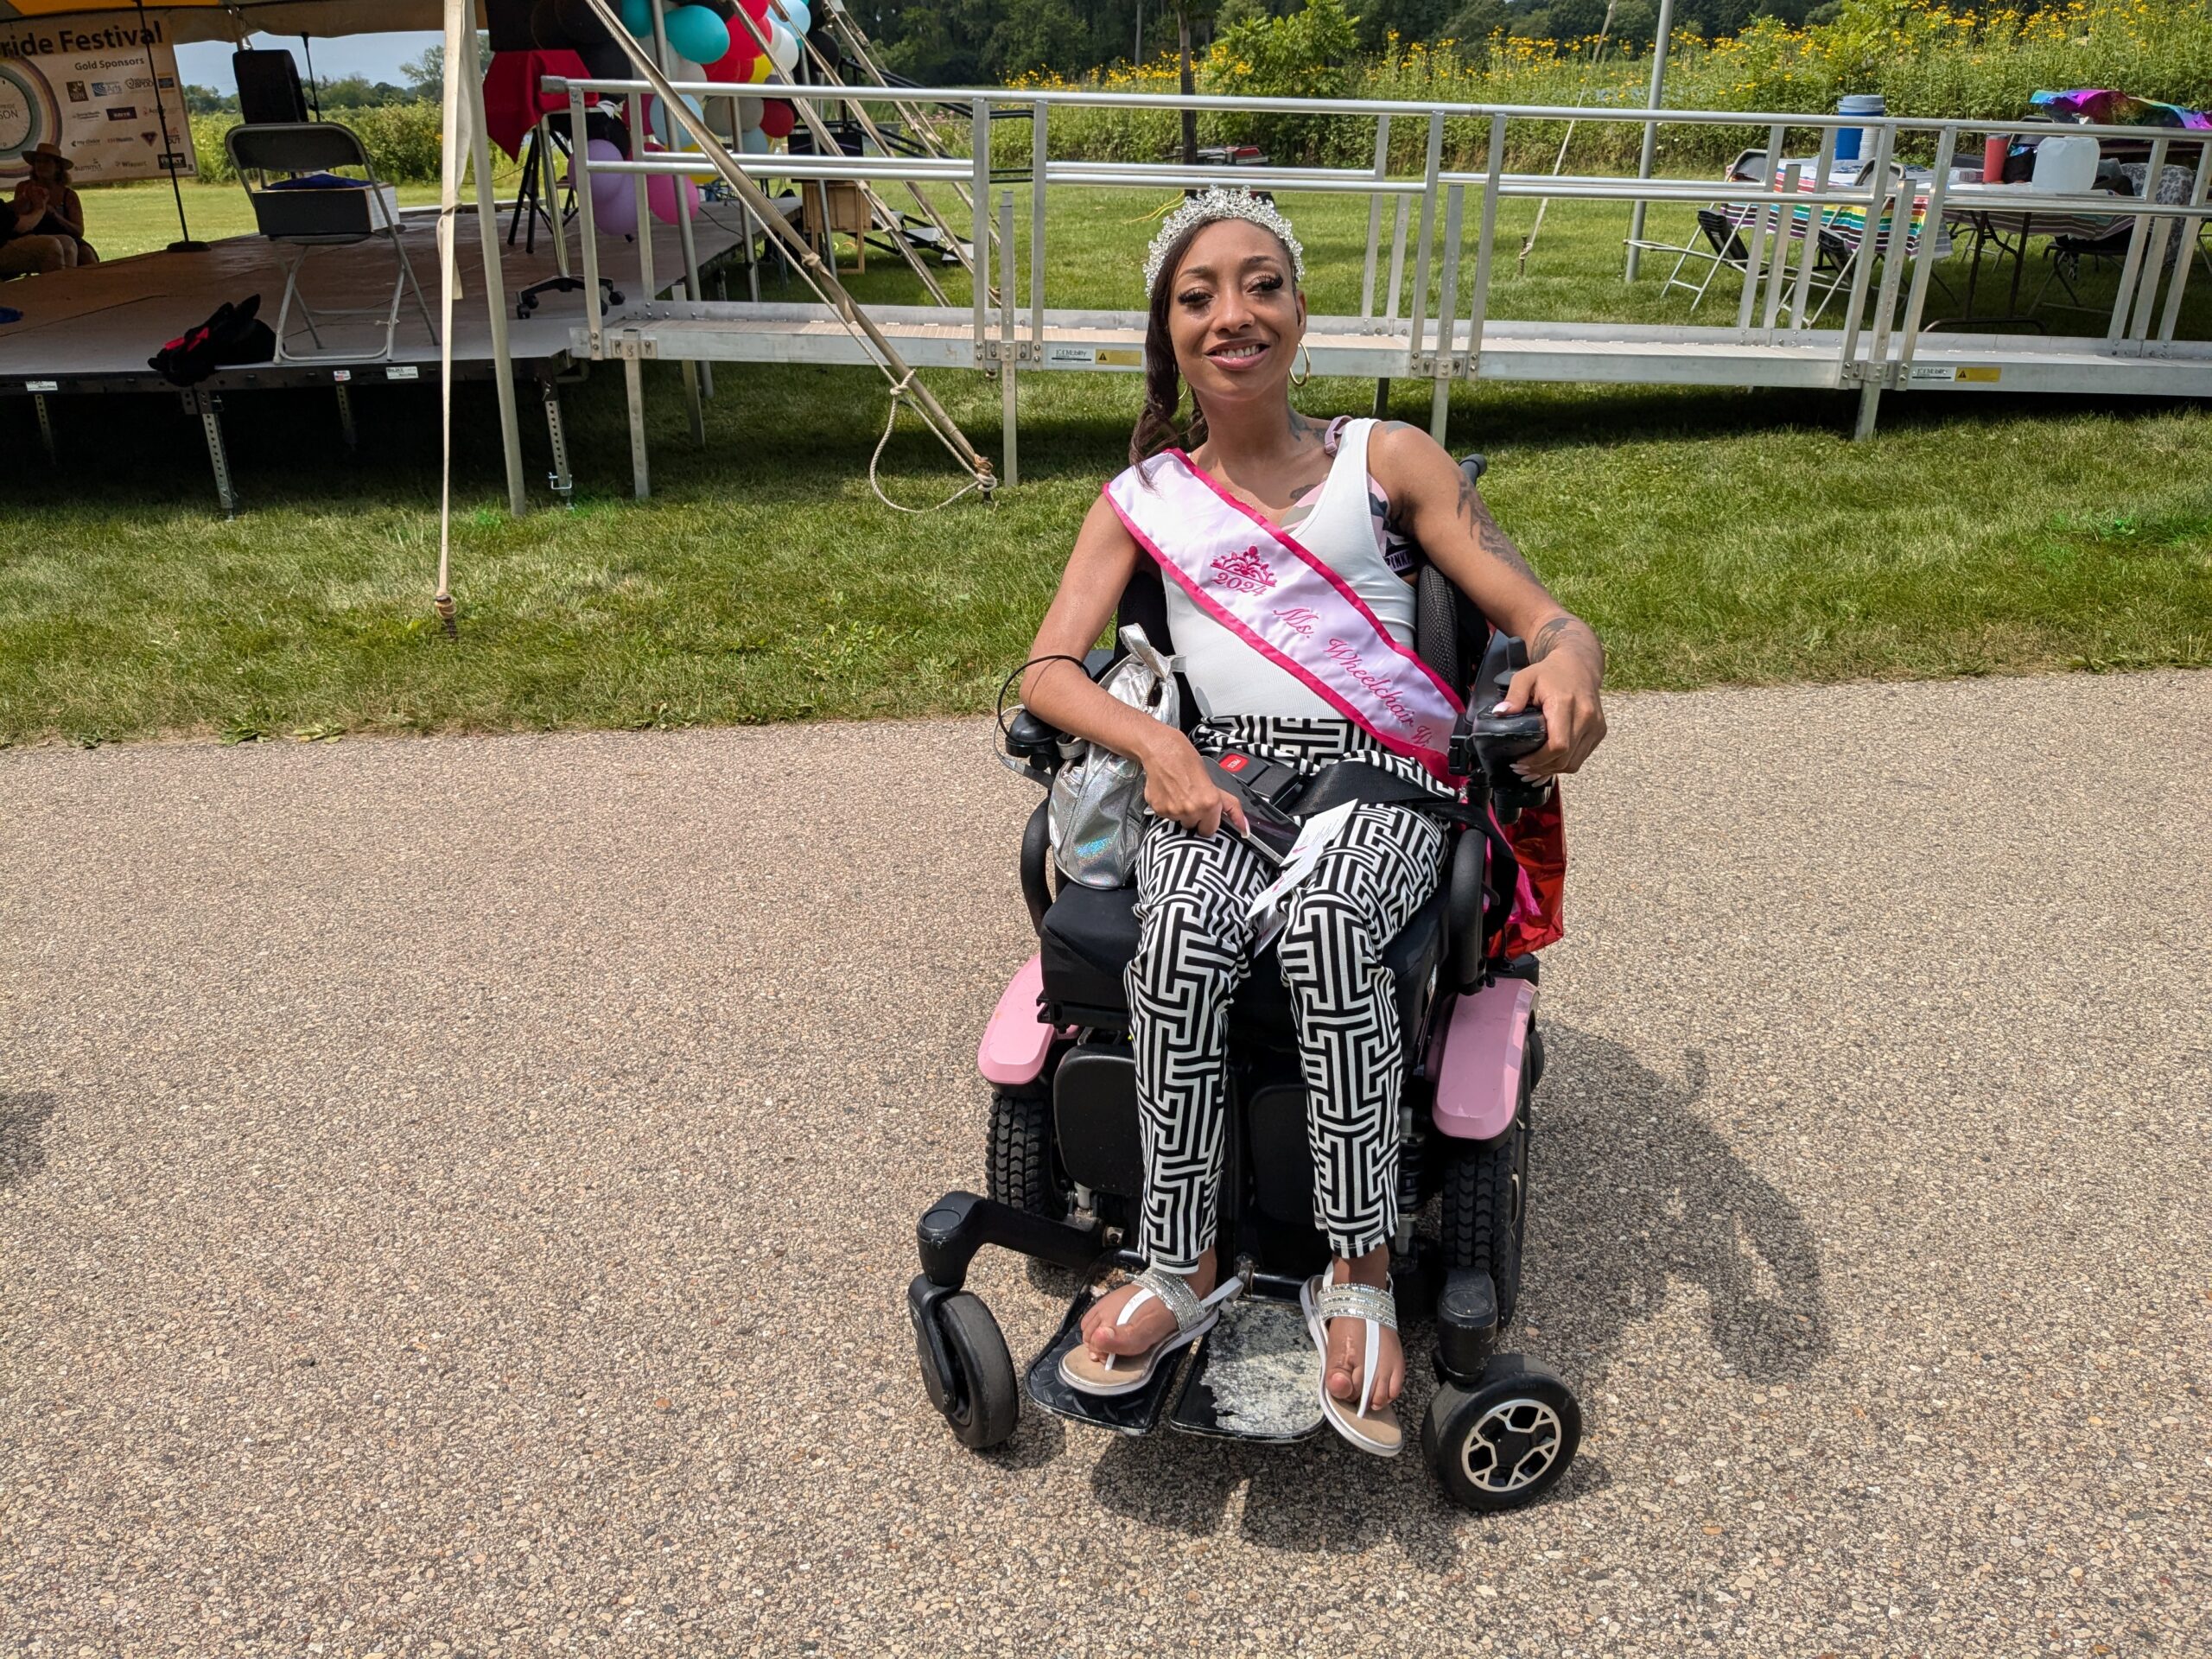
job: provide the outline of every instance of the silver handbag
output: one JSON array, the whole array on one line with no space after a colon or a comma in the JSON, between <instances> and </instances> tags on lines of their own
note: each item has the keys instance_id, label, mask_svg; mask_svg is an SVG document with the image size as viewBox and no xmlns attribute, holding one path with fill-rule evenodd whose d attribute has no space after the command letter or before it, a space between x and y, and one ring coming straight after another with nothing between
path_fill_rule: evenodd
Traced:
<instances>
[{"instance_id":1,"label":"silver handbag","mask_svg":"<svg viewBox=\"0 0 2212 1659\"><path fill-rule=\"evenodd\" d=\"M1090 887L1112 890L1129 882L1145 826L1145 777L1141 762L1079 737L1060 745L1063 762L1051 786L1048 810L1050 842L1057 865L1068 880ZM1181 659L1162 657L1148 642L1141 626L1122 628L1117 639L1128 653L1099 683L1109 696L1173 727L1180 725L1179 697L1175 677Z\"/></svg>"}]
</instances>

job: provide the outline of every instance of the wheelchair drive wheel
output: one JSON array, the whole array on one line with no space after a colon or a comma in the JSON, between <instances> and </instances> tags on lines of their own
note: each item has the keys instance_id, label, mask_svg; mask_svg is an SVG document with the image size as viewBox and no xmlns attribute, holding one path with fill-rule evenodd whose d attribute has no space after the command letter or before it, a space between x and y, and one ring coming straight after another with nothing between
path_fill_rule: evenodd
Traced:
<instances>
[{"instance_id":1,"label":"wheelchair drive wheel","mask_svg":"<svg viewBox=\"0 0 2212 1659\"><path fill-rule=\"evenodd\" d=\"M1578 1450L1582 1426L1578 1402L1564 1381L1548 1368L1516 1352L1495 1356L1473 1389L1441 1383L1422 1422L1422 1450L1452 1500L1467 1509L1491 1513L1522 1507L1538 1499L1562 1478Z\"/></svg>"},{"instance_id":2,"label":"wheelchair drive wheel","mask_svg":"<svg viewBox=\"0 0 2212 1659\"><path fill-rule=\"evenodd\" d=\"M984 1450L1001 1444L1014 1433L1019 1416L1018 1385L1014 1365L1001 1333L985 1304L973 1294L963 1291L943 1298L926 1316L934 1321L935 1332L917 1325L917 1346L922 1377L931 1404L944 1416L960 1442L972 1450Z\"/></svg>"},{"instance_id":3,"label":"wheelchair drive wheel","mask_svg":"<svg viewBox=\"0 0 2212 1659\"><path fill-rule=\"evenodd\" d=\"M1069 1191L1058 1169L1053 1141L1052 1102L1042 1090L998 1089L992 1096L988 1154L987 1190L988 1198L1014 1208L1052 1220L1063 1220L1068 1213Z\"/></svg>"},{"instance_id":4,"label":"wheelchair drive wheel","mask_svg":"<svg viewBox=\"0 0 2212 1659\"><path fill-rule=\"evenodd\" d=\"M1495 1287L1500 1328L1510 1325L1517 1302L1527 1206L1529 1131L1529 1077L1524 1070L1519 1109L1508 1132L1488 1142L1444 1142L1440 1223L1446 1271L1478 1268L1491 1274Z\"/></svg>"}]
</instances>

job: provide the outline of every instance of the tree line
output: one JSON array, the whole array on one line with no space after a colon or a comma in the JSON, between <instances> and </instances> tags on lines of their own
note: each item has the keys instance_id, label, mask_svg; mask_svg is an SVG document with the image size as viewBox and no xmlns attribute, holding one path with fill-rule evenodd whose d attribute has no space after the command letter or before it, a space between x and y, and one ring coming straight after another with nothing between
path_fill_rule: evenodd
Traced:
<instances>
[{"instance_id":1,"label":"tree line","mask_svg":"<svg viewBox=\"0 0 2212 1659\"><path fill-rule=\"evenodd\" d=\"M849 9L882 49L889 66L920 82L944 86L993 85L1039 70L1073 77L1118 62L1150 61L1179 49L1179 22L1188 27L1195 48L1203 49L1221 29L1256 18L1300 10L1304 0L853 0ZM1474 48L1497 33L1565 41L1595 37L1605 25L1608 0L1361 0L1353 19L1360 49L1378 51L1392 33L1403 41L1453 40ZM1732 35L1758 16L1789 23L1827 21L1837 0L1676 0L1673 27L1712 39ZM1648 48L1656 32L1657 0L1613 0L1609 39L1634 51Z\"/></svg>"}]
</instances>

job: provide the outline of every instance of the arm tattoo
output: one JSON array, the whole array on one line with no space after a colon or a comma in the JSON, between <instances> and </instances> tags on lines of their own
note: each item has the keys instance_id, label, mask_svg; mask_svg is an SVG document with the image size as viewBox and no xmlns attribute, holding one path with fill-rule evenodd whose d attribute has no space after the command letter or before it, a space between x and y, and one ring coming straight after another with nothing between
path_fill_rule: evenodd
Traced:
<instances>
[{"instance_id":1,"label":"arm tattoo","mask_svg":"<svg viewBox=\"0 0 2212 1659\"><path fill-rule=\"evenodd\" d=\"M1607 656L1604 645L1590 626L1571 613L1560 613L1540 626L1529 644L1529 661L1532 665L1543 660L1563 643L1586 645L1601 677L1606 668Z\"/></svg>"},{"instance_id":2,"label":"arm tattoo","mask_svg":"<svg viewBox=\"0 0 2212 1659\"><path fill-rule=\"evenodd\" d=\"M1535 573L1511 538L1496 524L1474 485L1461 473L1456 512L1484 550L1535 582Z\"/></svg>"},{"instance_id":3,"label":"arm tattoo","mask_svg":"<svg viewBox=\"0 0 2212 1659\"><path fill-rule=\"evenodd\" d=\"M1573 626L1574 619L1566 614L1561 614L1543 624L1537 631L1529 647L1529 661L1533 664L1543 660L1557 645L1568 629Z\"/></svg>"}]
</instances>

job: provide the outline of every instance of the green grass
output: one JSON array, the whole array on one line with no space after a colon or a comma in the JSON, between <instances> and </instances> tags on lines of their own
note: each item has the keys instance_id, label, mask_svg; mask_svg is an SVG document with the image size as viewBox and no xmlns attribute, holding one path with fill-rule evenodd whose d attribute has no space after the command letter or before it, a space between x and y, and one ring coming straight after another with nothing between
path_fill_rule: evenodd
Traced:
<instances>
[{"instance_id":1,"label":"green grass","mask_svg":"<svg viewBox=\"0 0 2212 1659\"><path fill-rule=\"evenodd\" d=\"M880 381L860 370L722 367L703 451L691 445L675 368L648 365L655 498L632 504L620 377L601 372L568 393L579 505L510 522L500 505L495 424L485 388L461 388L454 568L460 639L443 642L427 607L435 565L436 405L416 388L359 386L362 454L343 461L332 402L306 391L232 397L226 418L247 514L218 519L196 433L168 399L65 399L56 407L64 467L14 495L0 567L0 739L95 741L181 731L245 737L401 730L663 725L980 709L1023 653L1084 509L1123 451L1140 391L1136 377L1025 376L1020 487L918 518L888 512L869 494L865 470L885 410ZM1605 635L1621 689L2212 662L2212 418L2193 404L1891 394L1873 441L1849 444L1847 396L1481 385L1453 392L1452 444L1493 456L1485 494L1558 593ZM1555 209L1527 276L1516 280L1503 233L1497 314L1573 316L1607 299L1624 315L1680 317L1683 299L1618 281L1618 212ZM1056 216L1047 291L1054 304L1130 304L1146 201L1116 194ZM1288 200L1313 253L1316 307L1356 309L1362 214ZM933 439L908 423L885 452L882 479L895 499L920 505L959 481ZM972 439L995 457L998 390L976 376L942 374L931 382ZM1315 381L1299 397L1313 413L1367 410L1372 383ZM20 457L38 453L27 406L0 404L0 446ZM872 261L862 298L912 299L912 276ZM1427 386L1399 383L1393 413L1425 425ZM525 398L526 467L543 474L543 429Z\"/></svg>"},{"instance_id":2,"label":"green grass","mask_svg":"<svg viewBox=\"0 0 2212 1659\"><path fill-rule=\"evenodd\" d=\"M83 193L88 238L108 260L161 250L180 237L177 201L166 181L89 189ZM255 228L252 211L241 185L180 181L184 213L194 238L208 241L251 233ZM400 202L409 205L435 204L439 195L435 185L404 184L396 187ZM504 175L495 175L502 190L512 190L513 181Z\"/></svg>"}]
</instances>

